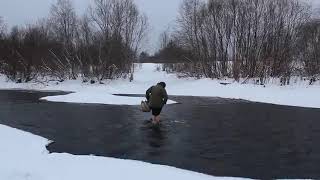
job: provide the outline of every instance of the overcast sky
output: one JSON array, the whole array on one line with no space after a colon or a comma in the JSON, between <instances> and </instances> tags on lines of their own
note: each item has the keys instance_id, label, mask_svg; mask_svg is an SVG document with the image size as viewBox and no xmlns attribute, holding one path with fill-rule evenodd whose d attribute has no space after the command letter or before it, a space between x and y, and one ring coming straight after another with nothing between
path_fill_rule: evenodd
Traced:
<instances>
[{"instance_id":1,"label":"overcast sky","mask_svg":"<svg viewBox=\"0 0 320 180\"><path fill-rule=\"evenodd\" d=\"M178 12L179 6L182 0L135 0L142 11L148 15L151 26L151 32L149 36L150 42L148 48L151 51L158 46L159 34L168 28L169 24L173 24ZM22 25L27 23L31 23L40 18L48 15L51 4L57 0L0 0L0 14L5 20L9 27L13 25ZM85 12L91 0L73 0L76 9L79 15ZM306 0L309 1L313 1L314 7L320 5L320 0Z\"/></svg>"}]
</instances>

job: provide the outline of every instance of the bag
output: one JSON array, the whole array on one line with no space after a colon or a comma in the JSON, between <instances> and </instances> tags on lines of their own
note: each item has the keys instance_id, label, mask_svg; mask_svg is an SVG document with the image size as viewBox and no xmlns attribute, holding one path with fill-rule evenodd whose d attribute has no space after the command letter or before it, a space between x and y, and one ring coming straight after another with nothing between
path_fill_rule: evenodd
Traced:
<instances>
[{"instance_id":1,"label":"bag","mask_svg":"<svg viewBox=\"0 0 320 180\"><path fill-rule=\"evenodd\" d=\"M151 110L149 106L147 101L142 101L141 104L141 110L144 112L150 112Z\"/></svg>"}]
</instances>

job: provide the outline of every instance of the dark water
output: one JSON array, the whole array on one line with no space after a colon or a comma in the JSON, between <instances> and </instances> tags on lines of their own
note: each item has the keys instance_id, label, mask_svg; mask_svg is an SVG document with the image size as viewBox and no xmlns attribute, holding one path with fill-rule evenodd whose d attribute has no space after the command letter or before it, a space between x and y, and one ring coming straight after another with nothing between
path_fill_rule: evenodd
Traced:
<instances>
[{"instance_id":1,"label":"dark water","mask_svg":"<svg viewBox=\"0 0 320 180\"><path fill-rule=\"evenodd\" d=\"M227 176L246 177L262 179L281 178L320 178L320 109L314 109L280 106L243 101L215 98L183 97L170 97L172 99L182 103L165 107L162 118L163 122L159 128L151 128L145 123L151 116L140 111L138 106L121 106L86 104L77 104L42 102L37 99L48 95L65 94L60 92L55 93L18 91L0 91L0 123L27 131L47 138L55 142L46 147L52 152L64 152L82 155L92 154L96 155L139 160L153 163L173 166L217 176Z\"/></svg>"}]
</instances>

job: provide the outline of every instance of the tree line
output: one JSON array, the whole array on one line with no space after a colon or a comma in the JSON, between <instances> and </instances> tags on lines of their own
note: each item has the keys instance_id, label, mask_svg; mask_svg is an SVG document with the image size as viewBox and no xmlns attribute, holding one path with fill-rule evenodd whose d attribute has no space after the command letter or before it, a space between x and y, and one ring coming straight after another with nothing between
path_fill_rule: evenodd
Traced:
<instances>
[{"instance_id":1,"label":"tree line","mask_svg":"<svg viewBox=\"0 0 320 180\"><path fill-rule=\"evenodd\" d=\"M127 76L133 73L133 63L144 39L148 28L148 20L146 16L140 12L133 0L94 0L86 12L82 17L77 15L71 0L58 0L51 8L49 16L40 20L36 23L27 25L22 27L15 26L8 32L4 21L0 17L0 73L5 75L11 80L19 82L27 82L45 77L50 77L62 81L69 79L75 79L80 77L85 81L99 81Z\"/></svg>"},{"instance_id":2,"label":"tree line","mask_svg":"<svg viewBox=\"0 0 320 180\"><path fill-rule=\"evenodd\" d=\"M280 78L283 85L290 83L290 77L294 76L309 77L311 85L320 76L320 20L313 16L309 5L298 0L188 0L184 0L181 6L175 29L171 32L165 32L161 37L161 48L157 54L160 57L169 57L182 59L184 63L176 64L168 64L164 67L169 71L174 71L182 73L188 76L214 78L221 78L228 77L233 78L238 81L242 80L246 81L251 79L256 78L258 83L264 84L268 78Z\"/></svg>"}]
</instances>

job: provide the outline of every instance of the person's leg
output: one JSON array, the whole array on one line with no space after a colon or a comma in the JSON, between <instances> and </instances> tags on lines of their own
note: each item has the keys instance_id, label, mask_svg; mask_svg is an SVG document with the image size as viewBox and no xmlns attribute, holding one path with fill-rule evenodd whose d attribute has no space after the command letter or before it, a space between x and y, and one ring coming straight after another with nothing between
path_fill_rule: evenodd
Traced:
<instances>
[{"instance_id":1,"label":"person's leg","mask_svg":"<svg viewBox=\"0 0 320 180\"><path fill-rule=\"evenodd\" d=\"M160 123L160 115L159 115L155 117L155 120L156 124Z\"/></svg>"},{"instance_id":2,"label":"person's leg","mask_svg":"<svg viewBox=\"0 0 320 180\"><path fill-rule=\"evenodd\" d=\"M151 119L150 119L153 124L155 121L155 113L153 108L151 108L152 115Z\"/></svg>"},{"instance_id":3,"label":"person's leg","mask_svg":"<svg viewBox=\"0 0 320 180\"><path fill-rule=\"evenodd\" d=\"M157 124L158 124L156 120L156 118L155 116L152 122L152 124L156 125Z\"/></svg>"},{"instance_id":4,"label":"person's leg","mask_svg":"<svg viewBox=\"0 0 320 180\"><path fill-rule=\"evenodd\" d=\"M158 109L153 109L152 111L154 116L153 123L156 124L160 123L160 114L162 110L161 108L156 108Z\"/></svg>"}]
</instances>

